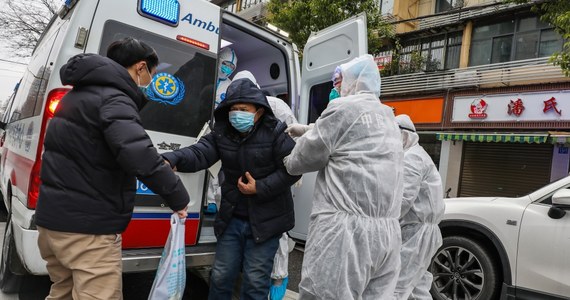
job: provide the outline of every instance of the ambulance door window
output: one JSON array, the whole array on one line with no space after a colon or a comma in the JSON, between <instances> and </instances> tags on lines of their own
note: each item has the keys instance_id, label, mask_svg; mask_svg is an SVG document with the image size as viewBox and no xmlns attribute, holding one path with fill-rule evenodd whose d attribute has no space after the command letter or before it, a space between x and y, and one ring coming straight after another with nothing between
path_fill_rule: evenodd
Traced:
<instances>
[{"instance_id":1,"label":"ambulance door window","mask_svg":"<svg viewBox=\"0 0 570 300\"><path fill-rule=\"evenodd\" d=\"M318 84L311 87L310 92L310 97L309 101L310 105L309 110L309 123L314 123L326 108L329 102L329 95L333 85L331 81L319 84Z\"/></svg>"},{"instance_id":2,"label":"ambulance door window","mask_svg":"<svg viewBox=\"0 0 570 300\"><path fill-rule=\"evenodd\" d=\"M210 117L213 107L213 99L215 83L216 58L214 54L191 45L115 21L107 21L104 28L102 41L99 52L104 56L108 46L114 41L127 37L133 37L146 43L155 49L159 58L159 64L155 75L147 93L148 103L141 109L140 114L143 126L148 130L153 131L186 136L196 137Z\"/></svg>"}]
</instances>

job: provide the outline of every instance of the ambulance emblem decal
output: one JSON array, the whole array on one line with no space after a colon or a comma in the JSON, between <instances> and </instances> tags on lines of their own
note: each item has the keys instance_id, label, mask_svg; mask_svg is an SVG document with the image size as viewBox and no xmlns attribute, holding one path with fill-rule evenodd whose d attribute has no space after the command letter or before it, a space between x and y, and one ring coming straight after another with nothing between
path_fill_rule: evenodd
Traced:
<instances>
[{"instance_id":1,"label":"ambulance emblem decal","mask_svg":"<svg viewBox=\"0 0 570 300\"><path fill-rule=\"evenodd\" d=\"M174 76L170 74L166 73L157 73L153 78L149 87L146 91L146 95L150 100L165 104L174 106L180 103L184 99L185 91L184 85L181 80Z\"/></svg>"}]
</instances>

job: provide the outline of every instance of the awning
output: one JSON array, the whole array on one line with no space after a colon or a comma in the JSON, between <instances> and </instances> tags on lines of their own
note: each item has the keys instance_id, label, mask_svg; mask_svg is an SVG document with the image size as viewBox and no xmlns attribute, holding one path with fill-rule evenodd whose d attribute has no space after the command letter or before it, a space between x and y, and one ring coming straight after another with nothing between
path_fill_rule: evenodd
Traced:
<instances>
[{"instance_id":1,"label":"awning","mask_svg":"<svg viewBox=\"0 0 570 300\"><path fill-rule=\"evenodd\" d=\"M570 144L570 132L562 132L552 131L550 132L549 133L549 138L552 144Z\"/></svg>"},{"instance_id":2,"label":"awning","mask_svg":"<svg viewBox=\"0 0 570 300\"><path fill-rule=\"evenodd\" d=\"M437 140L444 141L452 140L453 141L460 141L483 142L498 142L521 143L527 143L531 144L534 143L539 144L548 142L549 137L549 133L531 133L527 134L519 133L436 133Z\"/></svg>"}]
</instances>

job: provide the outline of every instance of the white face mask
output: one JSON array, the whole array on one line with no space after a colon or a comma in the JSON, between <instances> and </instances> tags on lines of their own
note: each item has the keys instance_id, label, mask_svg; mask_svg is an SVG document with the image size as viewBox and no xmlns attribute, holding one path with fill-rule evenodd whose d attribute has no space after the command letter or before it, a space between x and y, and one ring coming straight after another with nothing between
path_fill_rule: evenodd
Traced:
<instances>
[{"instance_id":1,"label":"white face mask","mask_svg":"<svg viewBox=\"0 0 570 300\"><path fill-rule=\"evenodd\" d=\"M146 64L145 63L145 68L148 74L150 79L149 83L145 85L141 85L140 75L137 74L138 86L143 92L143 93L147 91L146 90L150 85L152 81L152 77L148 68Z\"/></svg>"}]
</instances>

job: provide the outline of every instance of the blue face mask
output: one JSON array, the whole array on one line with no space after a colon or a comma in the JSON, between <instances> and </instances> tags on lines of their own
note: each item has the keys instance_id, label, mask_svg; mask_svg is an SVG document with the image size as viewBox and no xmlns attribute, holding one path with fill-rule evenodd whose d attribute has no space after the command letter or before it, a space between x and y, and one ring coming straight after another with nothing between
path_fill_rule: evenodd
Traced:
<instances>
[{"instance_id":1,"label":"blue face mask","mask_svg":"<svg viewBox=\"0 0 570 300\"><path fill-rule=\"evenodd\" d=\"M329 96L329 101L331 101L335 99L340 97L340 95L337 89L335 88L333 88L330 93Z\"/></svg>"},{"instance_id":2,"label":"blue face mask","mask_svg":"<svg viewBox=\"0 0 570 300\"><path fill-rule=\"evenodd\" d=\"M231 124L235 129L241 133L245 133L250 131L253 128L254 124L255 113L248 112L242 111L230 111L229 114L229 120Z\"/></svg>"},{"instance_id":3,"label":"blue face mask","mask_svg":"<svg viewBox=\"0 0 570 300\"><path fill-rule=\"evenodd\" d=\"M233 73L233 69L231 67L224 65L222 65L221 68L222 75L221 78L227 78Z\"/></svg>"}]
</instances>

